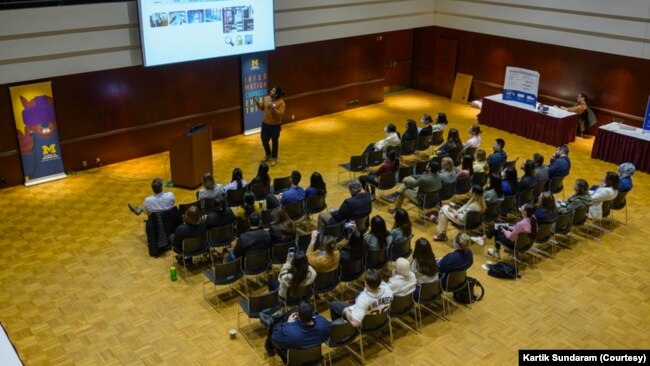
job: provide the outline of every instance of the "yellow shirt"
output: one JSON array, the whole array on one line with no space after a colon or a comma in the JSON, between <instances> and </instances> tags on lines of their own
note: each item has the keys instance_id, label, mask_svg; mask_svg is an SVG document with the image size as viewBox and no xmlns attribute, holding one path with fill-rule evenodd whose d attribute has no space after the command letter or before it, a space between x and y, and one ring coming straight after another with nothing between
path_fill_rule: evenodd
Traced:
<instances>
[{"instance_id":1,"label":"yellow shirt","mask_svg":"<svg viewBox=\"0 0 650 366\"><path fill-rule=\"evenodd\" d=\"M284 115L285 111L285 103L283 99L272 100L270 96L265 96L262 103L257 105L264 113L263 121L268 124L273 125L278 125L282 123L282 119Z\"/></svg>"}]
</instances>

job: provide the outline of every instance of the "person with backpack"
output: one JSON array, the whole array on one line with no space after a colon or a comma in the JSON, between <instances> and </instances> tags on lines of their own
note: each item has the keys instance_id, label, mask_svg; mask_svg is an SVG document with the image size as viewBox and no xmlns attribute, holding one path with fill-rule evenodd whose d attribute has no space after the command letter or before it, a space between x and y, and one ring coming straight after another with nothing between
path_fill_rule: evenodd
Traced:
<instances>
[{"instance_id":1,"label":"person with backpack","mask_svg":"<svg viewBox=\"0 0 650 366\"><path fill-rule=\"evenodd\" d=\"M523 234L533 237L536 235L537 227L537 222L534 215L535 211L535 206L529 204L522 205L519 209L522 215L522 219L511 229L507 229L502 225L497 226L487 231L486 235L482 238L483 242L488 238L495 238L495 248L488 248L488 254L497 259L500 259L500 253L501 245L505 246L509 249L513 251L518 235Z\"/></svg>"},{"instance_id":2,"label":"person with backpack","mask_svg":"<svg viewBox=\"0 0 650 366\"><path fill-rule=\"evenodd\" d=\"M472 266L473 262L473 253L469 248L470 242L470 238L467 234L459 233L454 239L453 243L454 247L454 251L447 254L438 261L438 268L441 284L445 284L448 273L462 271L466 270Z\"/></svg>"}]
</instances>

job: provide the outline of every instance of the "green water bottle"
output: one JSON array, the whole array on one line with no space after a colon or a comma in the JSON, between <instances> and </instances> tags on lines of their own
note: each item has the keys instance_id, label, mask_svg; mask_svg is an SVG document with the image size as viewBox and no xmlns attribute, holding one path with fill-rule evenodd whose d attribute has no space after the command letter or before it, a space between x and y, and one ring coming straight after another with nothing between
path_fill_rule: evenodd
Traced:
<instances>
[{"instance_id":1,"label":"green water bottle","mask_svg":"<svg viewBox=\"0 0 650 366\"><path fill-rule=\"evenodd\" d=\"M177 279L177 270L175 266L171 266L170 269L170 277L171 281L176 281Z\"/></svg>"}]
</instances>

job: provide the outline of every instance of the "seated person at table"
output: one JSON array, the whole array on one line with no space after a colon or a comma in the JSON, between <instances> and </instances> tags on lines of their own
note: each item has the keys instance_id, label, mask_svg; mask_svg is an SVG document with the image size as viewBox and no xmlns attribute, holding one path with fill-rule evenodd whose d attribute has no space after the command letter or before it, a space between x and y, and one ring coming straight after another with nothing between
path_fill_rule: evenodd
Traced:
<instances>
[{"instance_id":1,"label":"seated person at table","mask_svg":"<svg viewBox=\"0 0 650 366\"><path fill-rule=\"evenodd\" d=\"M439 234L433 237L434 241L446 241L447 239L446 233L449 220L459 225L463 225L466 223L468 212L484 212L486 207L485 201L483 197L483 188L478 185L473 185L472 188L470 198L466 203L457 210L448 205L443 205L437 217L433 215L430 216L431 220L437 223Z\"/></svg>"},{"instance_id":2,"label":"seated person at table","mask_svg":"<svg viewBox=\"0 0 650 366\"><path fill-rule=\"evenodd\" d=\"M473 254L470 248L470 237L466 234L458 233L453 241L454 251L447 254L438 261L439 278L441 284L446 284L447 275L452 272L463 271L469 269L473 263Z\"/></svg>"},{"instance_id":3,"label":"seated person at table","mask_svg":"<svg viewBox=\"0 0 650 366\"><path fill-rule=\"evenodd\" d=\"M362 192L362 188L361 184L357 179L349 182L348 187L351 197L344 200L338 210L334 209L330 209L330 212L324 212L319 214L318 222L320 227L327 225L331 225L364 217L370 214L372 210L372 203L370 194L366 192Z\"/></svg>"},{"instance_id":4,"label":"seated person at table","mask_svg":"<svg viewBox=\"0 0 650 366\"><path fill-rule=\"evenodd\" d=\"M249 230L241 234L232 252L230 252L226 258L227 261L232 261L238 258L242 258L248 254L256 253L264 251L268 251L271 245L271 236L267 231L261 228L261 217L259 213L253 212L248 219L250 226Z\"/></svg>"},{"instance_id":5,"label":"seated person at table","mask_svg":"<svg viewBox=\"0 0 650 366\"><path fill-rule=\"evenodd\" d=\"M368 155L370 152L378 150L385 151L387 147L392 146L399 146L401 141L398 133L394 124L390 123L384 129L385 134L386 134L385 138L375 143L371 143L367 146L362 155Z\"/></svg>"},{"instance_id":6,"label":"seated person at table","mask_svg":"<svg viewBox=\"0 0 650 366\"><path fill-rule=\"evenodd\" d=\"M286 363L288 349L302 349L313 346L319 345L329 339L332 325L328 320L316 313L308 301L301 301L296 310L292 310L286 313L269 327L269 331L265 343L265 348L268 355L273 357L277 352Z\"/></svg>"},{"instance_id":7,"label":"seated person at table","mask_svg":"<svg viewBox=\"0 0 650 366\"><path fill-rule=\"evenodd\" d=\"M580 93L576 99L576 104L570 107L560 107L563 109L575 113L579 116L577 130L578 134L581 135L586 132L591 125L589 118L588 104L589 100L586 94Z\"/></svg>"},{"instance_id":8,"label":"seated person at table","mask_svg":"<svg viewBox=\"0 0 650 366\"><path fill-rule=\"evenodd\" d=\"M588 215L589 219L598 219L602 218L602 202L612 200L617 196L619 187L619 175L615 172L607 172L606 176L601 187L594 186L595 190L589 191L592 199L592 204L590 207Z\"/></svg>"},{"instance_id":9,"label":"seated person at table","mask_svg":"<svg viewBox=\"0 0 650 366\"><path fill-rule=\"evenodd\" d=\"M373 269L368 269L365 273L365 286L364 291L360 292L353 304L340 301L332 301L330 304L330 311L332 322L342 318L353 326L360 327L366 314L377 314L389 310L391 304L393 299L393 294L387 283L383 282L379 272Z\"/></svg>"},{"instance_id":10,"label":"seated person at table","mask_svg":"<svg viewBox=\"0 0 650 366\"><path fill-rule=\"evenodd\" d=\"M139 215L144 211L147 215L155 212L159 212L168 210L175 207L175 196L173 192L163 192L163 182L161 178L154 178L151 183L151 188L154 193L146 198L142 206L134 206L128 202L128 207L134 214Z\"/></svg>"},{"instance_id":11,"label":"seated person at table","mask_svg":"<svg viewBox=\"0 0 650 366\"><path fill-rule=\"evenodd\" d=\"M431 192L439 191L442 186L441 179L439 174L440 166L437 162L430 160L427 166L427 172L424 174L410 176L405 178L397 190L398 196L395 202L395 207L388 210L389 214L394 214L396 209L401 207L405 197L418 206L422 205L426 193Z\"/></svg>"},{"instance_id":12,"label":"seated person at table","mask_svg":"<svg viewBox=\"0 0 650 366\"><path fill-rule=\"evenodd\" d=\"M469 128L469 132L471 137L467 140L463 146L463 152L467 151L467 149L473 148L478 149L480 146L482 141L480 135L481 132L480 127L478 124L474 124Z\"/></svg>"},{"instance_id":13,"label":"seated person at table","mask_svg":"<svg viewBox=\"0 0 650 366\"><path fill-rule=\"evenodd\" d=\"M507 155L504 149L505 145L505 141L498 137L493 145L493 153L487 157L487 163L491 169L496 169L492 167L501 167L506 164L507 159Z\"/></svg>"},{"instance_id":14,"label":"seated person at table","mask_svg":"<svg viewBox=\"0 0 650 366\"><path fill-rule=\"evenodd\" d=\"M408 260L400 257L396 259L393 275L389 278L388 285L393 293L393 296L404 296L412 294L414 292L417 282L415 273L410 270L410 264Z\"/></svg>"},{"instance_id":15,"label":"seated person at table","mask_svg":"<svg viewBox=\"0 0 650 366\"><path fill-rule=\"evenodd\" d=\"M502 186L503 192L505 196L514 196L518 194L518 185L517 172L514 167L509 166L503 169L502 176Z\"/></svg>"},{"instance_id":16,"label":"seated person at table","mask_svg":"<svg viewBox=\"0 0 650 366\"><path fill-rule=\"evenodd\" d=\"M551 159L548 169L549 180L556 177L564 177L568 175L570 171L571 165L570 160L568 156L569 150L568 146L563 144L559 146L554 154Z\"/></svg>"},{"instance_id":17,"label":"seated person at table","mask_svg":"<svg viewBox=\"0 0 650 366\"><path fill-rule=\"evenodd\" d=\"M632 182L631 177L635 172L635 167L631 162L627 162L619 165L618 169L619 177L619 192L626 192L630 191L633 187L633 183Z\"/></svg>"},{"instance_id":18,"label":"seated person at table","mask_svg":"<svg viewBox=\"0 0 650 366\"><path fill-rule=\"evenodd\" d=\"M187 209L184 215L184 223L180 225L176 228L175 233L171 234L169 240L172 244L172 247L175 253L180 254L176 256L177 262L182 265L183 261L181 254L183 250L183 240L190 238L200 238L205 242L206 223L201 218L201 213L198 208L199 207L193 205ZM192 263L192 257L188 257L185 261L188 265Z\"/></svg>"},{"instance_id":19,"label":"seated person at table","mask_svg":"<svg viewBox=\"0 0 650 366\"><path fill-rule=\"evenodd\" d=\"M591 197L589 190L588 182L583 179L578 179L575 181L574 188L575 194L570 197L566 202L561 202L558 211L559 214L564 214L574 212L577 208L584 207L590 208L592 202Z\"/></svg>"},{"instance_id":20,"label":"seated person at table","mask_svg":"<svg viewBox=\"0 0 650 366\"><path fill-rule=\"evenodd\" d=\"M541 193L538 200L534 215L538 223L547 223L556 221L558 216L558 211L555 199L551 192L546 191Z\"/></svg>"},{"instance_id":21,"label":"seated person at table","mask_svg":"<svg viewBox=\"0 0 650 366\"><path fill-rule=\"evenodd\" d=\"M321 273L330 272L338 268L340 259L340 255L335 238L329 235L323 236L321 243L317 247L317 243L319 234L317 230L314 230L311 236L311 240L307 250L307 256L309 264L312 266L317 273Z\"/></svg>"},{"instance_id":22,"label":"seated person at table","mask_svg":"<svg viewBox=\"0 0 650 366\"><path fill-rule=\"evenodd\" d=\"M301 179L301 173L295 169L291 174L290 178L291 182L291 186L285 191L280 194L280 201L273 194L269 194L266 199L267 203L267 209L273 209L277 207L284 206L288 204L292 204L298 202L303 202L305 198L305 190L299 186Z\"/></svg>"},{"instance_id":23,"label":"seated person at table","mask_svg":"<svg viewBox=\"0 0 650 366\"><path fill-rule=\"evenodd\" d=\"M537 179L535 175L535 165L534 161L530 160L526 160L521 167L525 174L520 178L518 185L519 190L533 189L537 184Z\"/></svg>"}]
</instances>

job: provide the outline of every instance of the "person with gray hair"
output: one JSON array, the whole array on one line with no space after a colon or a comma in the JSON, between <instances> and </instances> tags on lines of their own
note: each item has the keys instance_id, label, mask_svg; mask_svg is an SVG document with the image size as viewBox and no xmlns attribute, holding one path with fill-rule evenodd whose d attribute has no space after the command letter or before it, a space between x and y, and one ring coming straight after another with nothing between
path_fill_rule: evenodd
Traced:
<instances>
[{"instance_id":1,"label":"person with gray hair","mask_svg":"<svg viewBox=\"0 0 650 366\"><path fill-rule=\"evenodd\" d=\"M344 200L338 210L332 209L328 212L324 212L319 215L318 221L319 227L336 224L342 222L353 220L367 216L372 212L372 203L370 193L362 191L362 184L357 180L353 180L349 182L348 187L351 197Z\"/></svg>"}]
</instances>

